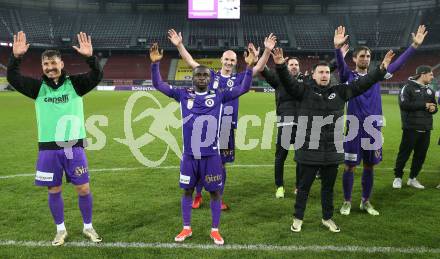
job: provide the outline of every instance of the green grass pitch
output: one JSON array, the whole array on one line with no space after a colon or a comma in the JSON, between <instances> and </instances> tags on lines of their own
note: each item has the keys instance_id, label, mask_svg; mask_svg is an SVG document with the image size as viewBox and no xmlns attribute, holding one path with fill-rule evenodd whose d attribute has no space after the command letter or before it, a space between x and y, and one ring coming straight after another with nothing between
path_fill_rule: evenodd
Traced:
<instances>
[{"instance_id":1,"label":"green grass pitch","mask_svg":"<svg viewBox=\"0 0 440 259\"><path fill-rule=\"evenodd\" d=\"M298 234L290 231L294 199L294 170L293 153L289 154L285 170L286 199L275 200L273 165L275 145L269 150L258 149L237 152L235 165L262 165L253 167L229 167L224 198L232 210L222 213L220 229L226 244L276 246L273 250L252 250L181 248L161 248L59 247L29 247L0 245L0 258L62 258L115 257L119 258L162 257L232 257L263 257L284 258L298 256L310 258L323 257L403 257L410 256L437 257L440 252L438 238L440 190L434 188L440 181L439 171L440 167L438 139L440 134L436 115L427 158L418 180L428 188L424 190L416 190L405 186L400 190L392 190L393 168L401 136L400 115L396 96L384 95L383 108L387 126L383 130L385 141L383 149L384 161L375 169L375 184L371 201L381 214L375 217L359 212L361 168L356 170L351 216L343 216L338 213L342 202L341 167L335 187L335 219L342 231L337 234L331 233L321 225L320 182L315 182L310 195L302 232ZM175 168L148 168L141 165L127 148L113 139L124 138L124 107L132 92L92 92L84 98L86 118L92 115L104 115L108 117L108 126L97 126L106 136L106 146L100 151L87 151L89 169L130 168L117 171L91 171L91 186L94 198L93 224L106 243L127 242L160 243L173 243L173 238L181 230L180 191L178 184L179 170ZM1 142L0 173L0 241L51 241L56 231L47 204L47 190L34 186L32 176L4 178L13 175L34 173L37 154L37 133L33 101L16 93L0 93ZM316 251L312 249L301 251L288 251L276 250L278 246L310 247L314 246L418 248L422 247L438 249L436 253L412 254L393 252L358 252ZM65 221L69 234L68 242L86 240L81 234L82 222L77 203L77 198L71 185L63 184L63 193L65 204ZM192 212L193 237L184 243L190 244L212 245L209 234L211 220L208 195L204 193L204 203L201 209ZM274 110L274 94L250 93L240 98L240 116L254 114L263 118L267 112ZM162 140L156 139L140 150L149 159L158 159L166 148ZM133 123L134 136L139 136L148 130L151 118ZM136 104L133 116L155 105L145 97ZM247 137L262 140L262 127L248 126ZM174 152L170 152L161 166L179 166L179 161ZM157 93L153 93L164 106L171 100ZM179 142L181 137L180 129L171 129ZM404 184L409 175L406 170Z\"/></svg>"}]
</instances>

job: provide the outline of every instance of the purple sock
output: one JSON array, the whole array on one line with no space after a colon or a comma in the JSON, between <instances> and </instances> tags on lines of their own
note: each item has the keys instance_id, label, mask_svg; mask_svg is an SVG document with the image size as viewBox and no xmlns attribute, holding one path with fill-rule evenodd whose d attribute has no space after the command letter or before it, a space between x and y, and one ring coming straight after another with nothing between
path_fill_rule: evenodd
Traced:
<instances>
[{"instance_id":1,"label":"purple sock","mask_svg":"<svg viewBox=\"0 0 440 259\"><path fill-rule=\"evenodd\" d=\"M222 187L220 191L221 196L223 196L225 186L226 178L226 169L224 165L223 164L223 169L222 173L223 177L223 182Z\"/></svg>"},{"instance_id":2,"label":"purple sock","mask_svg":"<svg viewBox=\"0 0 440 259\"><path fill-rule=\"evenodd\" d=\"M190 226L191 224L191 220L192 202L192 196L187 196L183 195L181 199L181 207L183 222L183 226Z\"/></svg>"},{"instance_id":3,"label":"purple sock","mask_svg":"<svg viewBox=\"0 0 440 259\"><path fill-rule=\"evenodd\" d=\"M212 228L218 228L220 222L221 210L221 200L211 200L210 202L212 221Z\"/></svg>"},{"instance_id":4,"label":"purple sock","mask_svg":"<svg viewBox=\"0 0 440 259\"><path fill-rule=\"evenodd\" d=\"M200 180L196 185L196 194L197 196L201 196L201 194L203 187L203 182Z\"/></svg>"},{"instance_id":5,"label":"purple sock","mask_svg":"<svg viewBox=\"0 0 440 259\"><path fill-rule=\"evenodd\" d=\"M49 207L54 220L55 224L60 224L64 222L64 204L61 192L57 192L59 193L49 193L48 198Z\"/></svg>"},{"instance_id":6,"label":"purple sock","mask_svg":"<svg viewBox=\"0 0 440 259\"><path fill-rule=\"evenodd\" d=\"M353 185L354 179L354 174L353 172L345 171L344 170L342 182L344 194L344 197L345 201L350 201L351 203Z\"/></svg>"},{"instance_id":7,"label":"purple sock","mask_svg":"<svg viewBox=\"0 0 440 259\"><path fill-rule=\"evenodd\" d=\"M78 198L78 203L82 216L84 224L88 224L92 223L92 213L93 201L91 193L88 194L84 196L79 195Z\"/></svg>"},{"instance_id":8,"label":"purple sock","mask_svg":"<svg viewBox=\"0 0 440 259\"><path fill-rule=\"evenodd\" d=\"M372 190L374 178L374 171L371 169L365 169L363 170L362 179L362 199L364 202L369 200Z\"/></svg>"}]
</instances>

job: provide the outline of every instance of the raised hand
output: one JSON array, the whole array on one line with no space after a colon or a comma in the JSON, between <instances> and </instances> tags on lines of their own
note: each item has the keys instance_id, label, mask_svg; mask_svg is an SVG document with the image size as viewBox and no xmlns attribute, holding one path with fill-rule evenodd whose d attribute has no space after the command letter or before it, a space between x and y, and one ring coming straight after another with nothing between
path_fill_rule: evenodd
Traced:
<instances>
[{"instance_id":1,"label":"raised hand","mask_svg":"<svg viewBox=\"0 0 440 259\"><path fill-rule=\"evenodd\" d=\"M17 33L18 34L13 36L13 53L14 57L18 58L24 55L27 51L30 45L26 41L26 36L24 32L22 31L20 31Z\"/></svg>"},{"instance_id":2,"label":"raised hand","mask_svg":"<svg viewBox=\"0 0 440 259\"><path fill-rule=\"evenodd\" d=\"M380 68L383 69L387 69L388 65L392 62L391 61L395 55L395 53L391 50L389 50L386 54L381 64Z\"/></svg>"},{"instance_id":3,"label":"raised hand","mask_svg":"<svg viewBox=\"0 0 440 259\"><path fill-rule=\"evenodd\" d=\"M418 48L423 42L424 39L428 32L426 29L425 25L420 25L417 31L415 35L415 33L411 33L412 37L412 41L413 41L412 45L414 48Z\"/></svg>"},{"instance_id":4,"label":"raised hand","mask_svg":"<svg viewBox=\"0 0 440 259\"><path fill-rule=\"evenodd\" d=\"M158 43L155 43L151 46L150 51L150 59L152 63L153 63L157 62L161 60L163 56L163 49L159 51L159 48Z\"/></svg>"},{"instance_id":5,"label":"raised hand","mask_svg":"<svg viewBox=\"0 0 440 259\"><path fill-rule=\"evenodd\" d=\"M249 43L248 46L248 52L249 50L252 51L258 62L258 60L260 51L260 47L257 48L259 49L256 49L253 43Z\"/></svg>"},{"instance_id":6,"label":"raised hand","mask_svg":"<svg viewBox=\"0 0 440 259\"><path fill-rule=\"evenodd\" d=\"M347 35L345 35L345 28L344 26L340 26L335 30L334 41L334 47L338 49L342 47L347 40L349 36Z\"/></svg>"},{"instance_id":7,"label":"raised hand","mask_svg":"<svg viewBox=\"0 0 440 259\"><path fill-rule=\"evenodd\" d=\"M277 39L275 35L274 36L271 32L269 36L265 38L264 43L265 48L269 49L271 51L273 50L277 42Z\"/></svg>"},{"instance_id":8,"label":"raised hand","mask_svg":"<svg viewBox=\"0 0 440 259\"><path fill-rule=\"evenodd\" d=\"M253 49L249 47L244 53L245 62L247 63L248 67L252 67L257 63L258 59L258 58L255 53L255 48Z\"/></svg>"},{"instance_id":9,"label":"raised hand","mask_svg":"<svg viewBox=\"0 0 440 259\"><path fill-rule=\"evenodd\" d=\"M80 47L74 46L72 46L78 53L86 57L89 57L93 55L93 49L90 35L86 35L88 34L81 32L77 35L79 46Z\"/></svg>"},{"instance_id":10,"label":"raised hand","mask_svg":"<svg viewBox=\"0 0 440 259\"><path fill-rule=\"evenodd\" d=\"M275 48L271 54L273 58L275 64L284 64L288 58L289 57L284 58L283 53L283 49L281 48Z\"/></svg>"},{"instance_id":11,"label":"raised hand","mask_svg":"<svg viewBox=\"0 0 440 259\"><path fill-rule=\"evenodd\" d=\"M348 44L344 44L341 48L341 51L344 58L345 58L345 57L349 51L349 46Z\"/></svg>"},{"instance_id":12,"label":"raised hand","mask_svg":"<svg viewBox=\"0 0 440 259\"><path fill-rule=\"evenodd\" d=\"M170 29L169 31L168 29L168 38L172 43L173 45L177 46L183 43L183 40L181 32L177 33L174 29Z\"/></svg>"}]
</instances>

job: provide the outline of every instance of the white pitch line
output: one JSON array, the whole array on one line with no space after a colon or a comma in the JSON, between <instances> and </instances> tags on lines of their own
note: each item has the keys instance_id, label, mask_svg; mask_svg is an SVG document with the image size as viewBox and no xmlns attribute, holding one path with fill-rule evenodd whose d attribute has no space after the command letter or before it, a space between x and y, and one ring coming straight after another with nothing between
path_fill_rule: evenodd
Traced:
<instances>
[{"instance_id":1,"label":"white pitch line","mask_svg":"<svg viewBox=\"0 0 440 259\"><path fill-rule=\"evenodd\" d=\"M142 248L146 249L150 248L173 249L198 249L209 250L213 249L218 250L267 251L293 251L316 252L344 252L367 253L392 253L415 254L421 254L425 253L436 254L440 254L440 248L416 247L398 247L354 246L321 246L317 245L305 246L288 246L276 245L254 244L244 245L246 244L228 244L223 246L196 244L158 243L132 242L104 242L99 244L95 244L90 242L76 242L68 242L63 246L70 247L86 247L109 248ZM51 243L47 241L25 241L5 240L0 242L0 246L29 247L52 247Z\"/></svg>"},{"instance_id":2,"label":"white pitch line","mask_svg":"<svg viewBox=\"0 0 440 259\"><path fill-rule=\"evenodd\" d=\"M153 170L157 169L162 170L168 170L172 169L175 170L181 168L178 166L160 166L151 168L147 167L143 167L113 168L109 168L91 169L88 171L93 172L112 172L125 171L148 170ZM249 168L270 167L274 167L274 165L272 164L233 164L226 167L229 168ZM0 179L7 179L19 177L28 177L35 176L35 173L24 173L20 174L16 174L3 176L0 176ZM394 168L383 168L378 167L374 170L394 171ZM422 172L433 173L437 172L440 170L427 169L423 169ZM285 167L295 167L295 165L285 165Z\"/></svg>"}]
</instances>

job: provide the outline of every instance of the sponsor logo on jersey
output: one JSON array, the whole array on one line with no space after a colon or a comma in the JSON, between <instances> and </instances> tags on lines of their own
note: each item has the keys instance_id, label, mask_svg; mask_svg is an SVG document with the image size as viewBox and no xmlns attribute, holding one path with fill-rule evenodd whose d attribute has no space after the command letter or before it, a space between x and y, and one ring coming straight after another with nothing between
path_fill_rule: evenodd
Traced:
<instances>
[{"instance_id":1,"label":"sponsor logo on jersey","mask_svg":"<svg viewBox=\"0 0 440 259\"><path fill-rule=\"evenodd\" d=\"M205 178L205 182L209 184L209 183L216 182L222 182L222 175L206 175Z\"/></svg>"},{"instance_id":2,"label":"sponsor logo on jersey","mask_svg":"<svg viewBox=\"0 0 440 259\"><path fill-rule=\"evenodd\" d=\"M188 99L187 102L187 109L192 109L194 104L194 99Z\"/></svg>"},{"instance_id":3,"label":"sponsor logo on jersey","mask_svg":"<svg viewBox=\"0 0 440 259\"><path fill-rule=\"evenodd\" d=\"M219 84L218 80L215 80L213 84L213 89L217 89L219 85Z\"/></svg>"},{"instance_id":4,"label":"sponsor logo on jersey","mask_svg":"<svg viewBox=\"0 0 440 259\"><path fill-rule=\"evenodd\" d=\"M350 161L357 161L357 154L351 153L345 153L345 160Z\"/></svg>"},{"instance_id":5,"label":"sponsor logo on jersey","mask_svg":"<svg viewBox=\"0 0 440 259\"><path fill-rule=\"evenodd\" d=\"M79 166L80 167L76 167L75 170L74 174L77 176L80 176L88 172L88 168L87 167Z\"/></svg>"},{"instance_id":6,"label":"sponsor logo on jersey","mask_svg":"<svg viewBox=\"0 0 440 259\"><path fill-rule=\"evenodd\" d=\"M179 182L183 184L189 184L190 182L191 177L189 176L183 175L181 172L180 177L180 178Z\"/></svg>"},{"instance_id":7,"label":"sponsor logo on jersey","mask_svg":"<svg viewBox=\"0 0 440 259\"><path fill-rule=\"evenodd\" d=\"M69 100L69 96L66 94L63 95L59 97L46 97L44 98L44 102L52 103L56 104L63 103L67 103Z\"/></svg>"},{"instance_id":8,"label":"sponsor logo on jersey","mask_svg":"<svg viewBox=\"0 0 440 259\"><path fill-rule=\"evenodd\" d=\"M49 172L47 172L37 171L36 173L35 180L49 182L53 181L53 178L54 174Z\"/></svg>"}]
</instances>

